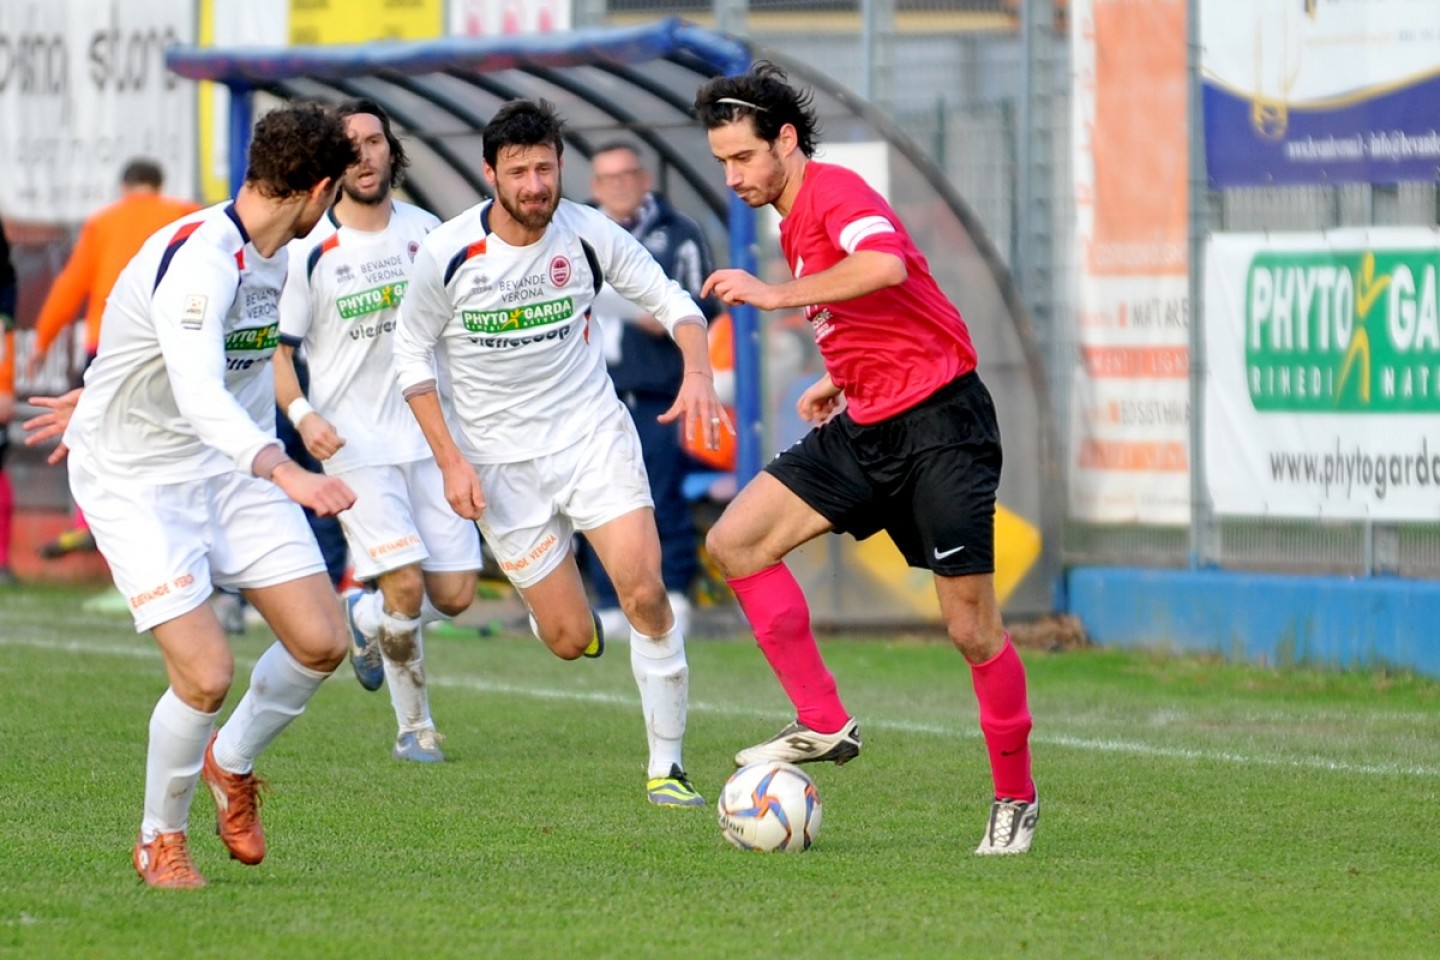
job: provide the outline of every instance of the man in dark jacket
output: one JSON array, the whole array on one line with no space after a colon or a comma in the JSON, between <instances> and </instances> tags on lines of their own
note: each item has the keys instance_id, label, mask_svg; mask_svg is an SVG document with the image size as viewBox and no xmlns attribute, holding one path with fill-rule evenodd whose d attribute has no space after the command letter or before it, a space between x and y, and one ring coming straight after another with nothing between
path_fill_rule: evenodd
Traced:
<instances>
[{"instance_id":1,"label":"man in dark jacket","mask_svg":"<svg viewBox=\"0 0 1440 960\"><path fill-rule=\"evenodd\" d=\"M608 369L623 402L629 407L640 436L662 546L662 575L681 631L688 632L690 607L687 593L698 570L696 529L682 486L690 463L676 425L658 423L656 418L671 406L683 376L682 355L662 325L607 286L595 302L595 314L605 339ZM632 233L651 253L668 276L677 281L702 308L708 321L716 315L716 302L700 297L701 284L714 267L710 249L700 226L652 189L652 179L633 143L614 141L600 146L592 156L591 192L597 207ZM597 613L608 636L628 636L629 630L612 585L591 551L586 551L587 572L595 589Z\"/></svg>"}]
</instances>

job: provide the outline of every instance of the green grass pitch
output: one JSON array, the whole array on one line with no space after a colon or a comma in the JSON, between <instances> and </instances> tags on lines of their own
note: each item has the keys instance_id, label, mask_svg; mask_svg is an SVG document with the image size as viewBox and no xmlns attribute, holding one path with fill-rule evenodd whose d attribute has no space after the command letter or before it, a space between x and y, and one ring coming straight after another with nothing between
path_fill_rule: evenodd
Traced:
<instances>
[{"instance_id":1,"label":"green grass pitch","mask_svg":"<svg viewBox=\"0 0 1440 960\"><path fill-rule=\"evenodd\" d=\"M479 958L1035 958L1308 960L1440 957L1440 684L1403 675L1283 671L1109 650L1027 653L1042 820L1032 853L1011 859L973 857L987 812L989 782L967 669L948 645L909 637L827 637L822 647L864 734L865 755L845 768L812 767L825 808L818 842L807 854L745 854L723 841L712 809L654 809L643 801L643 733L625 645L614 643L601 661L558 662L530 637L445 635L428 640L433 708L450 762L426 768L392 762L393 718L386 693L366 694L344 666L256 768L272 787L263 809L271 852L258 868L229 862L213 831L213 804L202 788L193 805L191 846L211 886L199 891L148 891L128 862L140 815L147 717L165 682L153 642L133 633L124 615L83 612L80 592L27 588L0 596L0 958ZM787 719L783 696L750 638L691 640L691 711L685 758L695 784L714 802L735 749L768 735ZM237 642L236 702L268 634L255 628Z\"/></svg>"}]
</instances>

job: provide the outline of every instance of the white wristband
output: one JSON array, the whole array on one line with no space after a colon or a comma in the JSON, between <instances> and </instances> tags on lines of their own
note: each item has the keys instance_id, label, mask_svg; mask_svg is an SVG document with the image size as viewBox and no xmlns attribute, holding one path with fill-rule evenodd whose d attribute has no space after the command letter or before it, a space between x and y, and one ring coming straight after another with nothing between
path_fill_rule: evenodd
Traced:
<instances>
[{"instance_id":1,"label":"white wristband","mask_svg":"<svg viewBox=\"0 0 1440 960\"><path fill-rule=\"evenodd\" d=\"M292 424L298 427L301 420L307 415L315 411L305 396L300 396L291 402L287 408L286 413Z\"/></svg>"}]
</instances>

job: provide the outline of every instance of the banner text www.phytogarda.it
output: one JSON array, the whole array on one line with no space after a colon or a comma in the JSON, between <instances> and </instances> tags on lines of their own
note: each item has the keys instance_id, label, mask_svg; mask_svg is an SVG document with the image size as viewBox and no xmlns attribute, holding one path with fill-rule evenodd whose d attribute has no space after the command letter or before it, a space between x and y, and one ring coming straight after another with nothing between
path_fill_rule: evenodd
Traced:
<instances>
[{"instance_id":1,"label":"banner text www.phytogarda.it","mask_svg":"<svg viewBox=\"0 0 1440 960\"><path fill-rule=\"evenodd\" d=\"M1357 488L1372 491L1377 499L1383 500L1389 491L1399 488L1440 487L1440 439L1432 449L1427 438L1421 438L1418 452L1374 452L1361 449L1358 445L1346 451L1337 439L1334 449L1325 451L1271 451L1269 455L1271 476L1277 483L1308 487L1320 487L1326 494L1343 489L1346 497L1351 497Z\"/></svg>"}]
</instances>

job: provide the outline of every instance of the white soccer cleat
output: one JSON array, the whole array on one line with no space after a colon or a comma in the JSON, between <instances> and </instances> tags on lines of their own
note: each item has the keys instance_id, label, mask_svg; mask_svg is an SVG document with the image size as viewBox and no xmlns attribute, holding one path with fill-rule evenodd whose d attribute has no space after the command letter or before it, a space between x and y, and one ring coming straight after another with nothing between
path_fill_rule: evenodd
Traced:
<instances>
[{"instance_id":1,"label":"white soccer cleat","mask_svg":"<svg viewBox=\"0 0 1440 960\"><path fill-rule=\"evenodd\" d=\"M735 755L734 762L737 767L768 761L780 761L795 764L818 762L833 762L839 766L858 756L861 749L861 740L857 720L851 717L839 731L831 734L819 733L797 722L790 723L772 738L742 750Z\"/></svg>"},{"instance_id":2,"label":"white soccer cleat","mask_svg":"<svg viewBox=\"0 0 1440 960\"><path fill-rule=\"evenodd\" d=\"M1039 818L1038 793L1036 799L1030 802L1008 799L995 799L985 834L975 851L976 855L1010 855L1023 853L1029 850Z\"/></svg>"}]
</instances>

